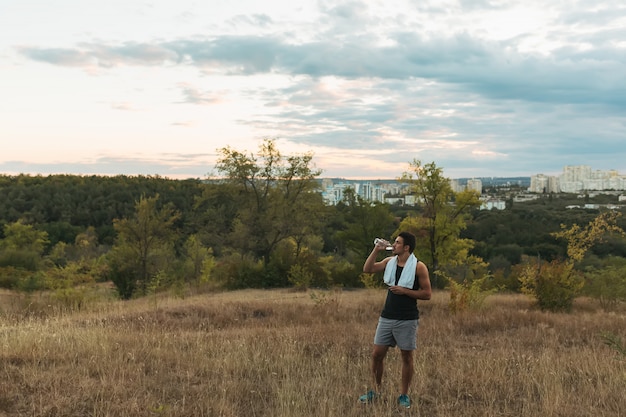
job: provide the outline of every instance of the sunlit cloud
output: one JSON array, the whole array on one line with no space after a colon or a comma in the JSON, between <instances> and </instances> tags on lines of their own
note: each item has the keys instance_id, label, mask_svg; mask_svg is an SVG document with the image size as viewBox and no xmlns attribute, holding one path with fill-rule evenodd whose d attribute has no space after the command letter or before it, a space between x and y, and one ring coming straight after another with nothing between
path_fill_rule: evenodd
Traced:
<instances>
[{"instance_id":1,"label":"sunlit cloud","mask_svg":"<svg viewBox=\"0 0 626 417\"><path fill-rule=\"evenodd\" d=\"M92 159L93 169L146 172L190 169L190 175L198 175L193 161L177 163L165 156L184 148L202 154L228 144L251 152L263 137L278 138L283 149L312 150L324 173L358 177L387 173L415 158L439 163L452 175L532 174L560 170L563 165L580 164L626 170L626 43L626 9L617 2L581 0L574 5L531 0L524 2L461 1L419 2L316 1L267 3L245 1L211 5L184 0L169 4L150 3L126 6L93 4L89 22L60 15L46 20L51 10L61 9L65 1L60 4L37 3L28 12L16 10L3 29L11 36L0 37L0 65L6 73L0 84L0 108L6 120L2 133L19 145L3 151L0 164L21 161L35 171L47 165L33 159L31 149L38 149L51 160L56 148ZM131 157L137 148L158 154L164 162ZM96 156L123 147L118 163ZM39 15L40 27L22 30ZM78 15L86 5L71 4ZM115 26L97 16L115 18ZM91 169L78 163L67 168ZM49 169L63 165L51 162Z\"/></svg>"},{"instance_id":2,"label":"sunlit cloud","mask_svg":"<svg viewBox=\"0 0 626 417\"><path fill-rule=\"evenodd\" d=\"M222 101L226 93L222 92L220 93L216 92L212 92L202 91L186 83L180 83L179 86L184 97L183 102L184 103L200 105L209 105L218 103Z\"/></svg>"}]
</instances>

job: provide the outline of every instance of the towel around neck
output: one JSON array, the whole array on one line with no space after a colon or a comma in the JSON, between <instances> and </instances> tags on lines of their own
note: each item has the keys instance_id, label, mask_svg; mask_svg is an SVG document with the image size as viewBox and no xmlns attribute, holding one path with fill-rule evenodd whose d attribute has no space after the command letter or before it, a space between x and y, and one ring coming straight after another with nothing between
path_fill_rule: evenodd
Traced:
<instances>
[{"instance_id":1,"label":"towel around neck","mask_svg":"<svg viewBox=\"0 0 626 417\"><path fill-rule=\"evenodd\" d=\"M413 289L416 274L417 258L411 253L404 266L400 278L397 285L407 288ZM387 262L382 280L389 286L395 285L395 273L397 265L397 255Z\"/></svg>"}]
</instances>

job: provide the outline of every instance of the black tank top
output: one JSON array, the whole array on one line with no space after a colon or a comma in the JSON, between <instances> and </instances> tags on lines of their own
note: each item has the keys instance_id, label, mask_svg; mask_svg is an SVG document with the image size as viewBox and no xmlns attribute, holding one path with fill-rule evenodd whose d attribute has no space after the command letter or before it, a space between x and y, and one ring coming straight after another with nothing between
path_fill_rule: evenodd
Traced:
<instances>
[{"instance_id":1,"label":"black tank top","mask_svg":"<svg viewBox=\"0 0 626 417\"><path fill-rule=\"evenodd\" d=\"M381 313L381 317L389 319L400 320L414 320L419 318L419 311L417 305L417 300L406 295L400 295L394 294L391 290L387 290L387 295L384 307ZM395 283L397 285L404 267L396 266ZM419 283L417 279L415 279L413 287L414 290L419 289Z\"/></svg>"}]
</instances>

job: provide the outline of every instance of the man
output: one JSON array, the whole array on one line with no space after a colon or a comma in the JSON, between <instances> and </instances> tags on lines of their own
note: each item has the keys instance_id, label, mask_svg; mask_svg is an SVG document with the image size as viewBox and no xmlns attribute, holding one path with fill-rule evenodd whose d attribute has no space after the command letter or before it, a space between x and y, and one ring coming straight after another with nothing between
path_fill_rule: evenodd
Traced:
<instances>
[{"instance_id":1,"label":"man","mask_svg":"<svg viewBox=\"0 0 626 417\"><path fill-rule=\"evenodd\" d=\"M416 348L416 341L419 313L417 306L417 300L430 300L432 292L427 266L413 255L416 243L416 237L408 232L401 232L392 244L392 255L378 262L376 261L378 253L385 250L385 242L379 243L375 246L365 262L363 268L363 272L368 273L384 272L383 279L388 286L386 301L380 316L374 339L371 368L375 390L371 389L364 395L359 398L360 402L367 403L372 402L379 395L381 386L384 366L384 359L389 348L396 346L400 349L402 360L401 383L401 394L398 398L398 405L409 409L411 402L408 393L414 370L413 363L413 352Z\"/></svg>"}]
</instances>

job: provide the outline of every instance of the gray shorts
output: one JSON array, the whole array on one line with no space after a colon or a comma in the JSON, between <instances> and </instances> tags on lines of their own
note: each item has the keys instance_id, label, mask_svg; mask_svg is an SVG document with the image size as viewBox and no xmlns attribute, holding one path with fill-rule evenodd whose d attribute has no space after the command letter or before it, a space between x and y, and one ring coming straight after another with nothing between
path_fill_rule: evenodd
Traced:
<instances>
[{"instance_id":1,"label":"gray shorts","mask_svg":"<svg viewBox=\"0 0 626 417\"><path fill-rule=\"evenodd\" d=\"M373 344L378 345L395 347L397 345L402 350L416 350L416 343L418 324L418 320L396 320L380 317L377 327Z\"/></svg>"}]
</instances>

